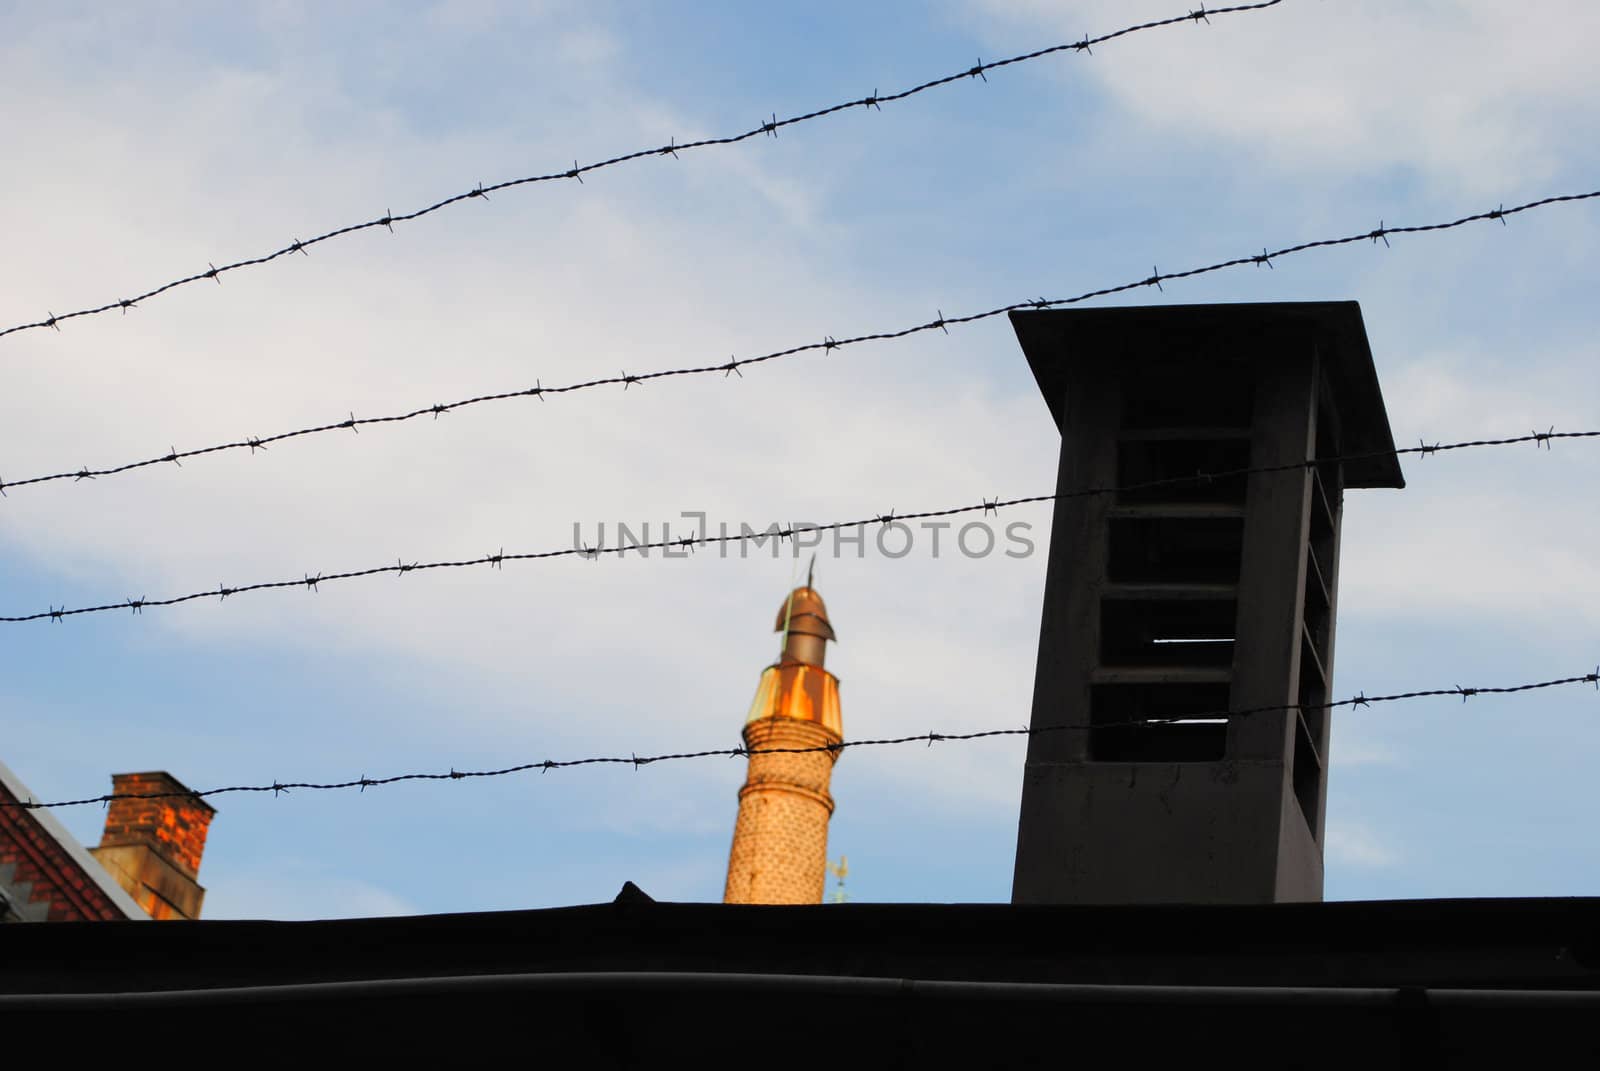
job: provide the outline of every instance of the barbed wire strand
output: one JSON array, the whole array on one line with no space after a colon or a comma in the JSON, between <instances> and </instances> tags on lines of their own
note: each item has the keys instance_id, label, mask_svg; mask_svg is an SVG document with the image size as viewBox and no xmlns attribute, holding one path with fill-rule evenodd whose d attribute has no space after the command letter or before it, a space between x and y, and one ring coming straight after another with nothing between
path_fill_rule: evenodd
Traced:
<instances>
[{"instance_id":1,"label":"barbed wire strand","mask_svg":"<svg viewBox=\"0 0 1600 1071\"><path fill-rule=\"evenodd\" d=\"M1554 428L1515 437L1426 444L1387 451L1372 451L1314 458L1298 462L1210 471L1125 484L1006 499L982 499L976 504L908 513L890 512L859 520L783 528L776 522L757 532L744 525L739 533L724 532L623 544L611 548L576 546L550 550L516 553L499 552L470 559L407 563L399 558L395 564L334 573L304 574L301 579L263 582L214 589L159 599L141 598L74 608L52 608L31 614L0 617L0 622L60 621L71 616L125 610L138 614L148 607L172 606L200 599L228 597L255 591L304 587L314 592L323 583L387 574L403 575L414 572L485 565L498 568L505 562L572 557L599 559L599 555L677 549L684 553L706 546L776 539L778 545L802 532L825 532L980 512L997 514L1003 508L1068 499L1173 487L1333 464L1417 454L1422 456L1474 448L1498 447L1529 443L1548 449L1553 441L1600 439L1600 431L1557 432Z\"/></svg>"},{"instance_id":2,"label":"barbed wire strand","mask_svg":"<svg viewBox=\"0 0 1600 1071\"><path fill-rule=\"evenodd\" d=\"M409 213L396 214L388 210L380 217L334 229L305 240L297 240L271 253L218 266L209 263L205 271L182 277L126 299L58 315L50 312L45 320L19 324L0 330L0 337L28 330L55 328L65 320L133 308L146 300L184 286L203 281L221 282L222 274L263 265L336 238L381 227L393 232L393 224L412 221L473 199L486 200L491 193L534 184L566 180L582 180L582 176L641 159L670 156L707 147L731 145L761 136L776 136L779 130L857 108L876 109L948 85L977 78L987 81L986 72L1066 52L1092 52L1092 47L1129 35L1186 23L1209 23L1210 17L1263 10L1277 6L1284 0L1265 1L1208 9L1204 5L1183 15L1137 24L1095 37L1051 46L993 62L984 62L894 93L857 98L779 120L776 116L740 134L677 143L675 138L663 146L633 151L584 166L575 161L571 168L476 186Z\"/></svg>"},{"instance_id":3,"label":"barbed wire strand","mask_svg":"<svg viewBox=\"0 0 1600 1071\"><path fill-rule=\"evenodd\" d=\"M665 378L714 374L740 375L745 367L810 353L825 353L871 342L885 341L982 321L1017 311L1067 306L1146 287L1249 265L1270 267L1272 261L1306 251L1367 241L1387 240L1387 236L1448 230L1476 222L1497 220L1552 205L1600 198L1600 189L1592 192L1548 197L1507 208L1501 207L1440 223L1380 228L1341 237L1311 241L1181 271L1154 275L1064 298L1036 298L966 315L946 317L941 312L936 319L905 328L808 343L727 362L633 374L624 373L558 386L542 385L476 396L447 403L439 403L392 415L357 418L352 411L346 419L266 436L257 436L185 451L172 448L162 455L100 469L81 468L11 481L0 479L0 496L19 487L65 480L79 481L113 475L215 453L248 449L253 454L281 441L374 425L405 422L429 415L433 418L468 407L520 398L540 398L617 385L625 387Z\"/></svg>"},{"instance_id":4,"label":"barbed wire strand","mask_svg":"<svg viewBox=\"0 0 1600 1071\"><path fill-rule=\"evenodd\" d=\"M1574 676L1510 686L1448 687L1372 696L1361 693L1346 699L1317 704L1285 704L1129 719L1092 726L1045 725L954 733L929 732L905 736L855 740L803 747L730 747L651 755L610 756L527 762L495 769L408 773L377 778L362 777L338 782L274 782L270 784L225 786L206 790L139 793L116 793L50 802L28 800L0 802L0 806L37 810L110 803L116 801L178 798L192 800L226 794L272 792L274 797L297 790L330 791L379 787L407 782L479 779L509 776L521 773L597 765L632 765L635 769L656 763L719 757L744 757L772 754L840 753L851 748L972 741L981 739L1065 732L1090 732L1100 728L1114 728L1245 717L1280 712L1328 710L1448 696L1466 700L1478 695L1519 693L1587 683L1600 688L1600 665L1595 671Z\"/></svg>"}]
</instances>

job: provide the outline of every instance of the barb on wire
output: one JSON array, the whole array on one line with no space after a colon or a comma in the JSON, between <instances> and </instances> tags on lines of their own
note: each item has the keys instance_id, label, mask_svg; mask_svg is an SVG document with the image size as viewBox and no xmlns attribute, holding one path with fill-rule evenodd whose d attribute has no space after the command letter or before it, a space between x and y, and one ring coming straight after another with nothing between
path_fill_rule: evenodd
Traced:
<instances>
[{"instance_id":1,"label":"barb on wire","mask_svg":"<svg viewBox=\"0 0 1600 1071\"><path fill-rule=\"evenodd\" d=\"M808 527L807 531L824 532L952 516L970 513L997 514L1000 509L1022 505L1185 485L1258 474L1308 469L1315 465L1529 443L1547 445L1557 439L1583 440L1600 438L1600 430L1559 432L1553 430L1508 438L1484 439L1319 457L1281 464L1199 472L1120 485L1082 488L1071 491L1000 500L981 497L977 503L905 514L892 509L857 520ZM757 531L725 532L693 539L665 537L656 541L621 543L615 547L585 545L520 553L499 552L470 559L406 563L402 558L392 564L334 573L305 574L301 578L210 589L162 599L141 599L141 607L171 606L196 600L263 590L306 587L315 590L317 584L389 573L399 576L410 572L489 565L499 567L503 562L575 557L597 560L604 554L622 555L638 551L760 541L776 536L781 541L794 535L793 529L772 528ZM43 620L60 621L66 617L128 608L126 601L73 608L51 608L44 612L0 617L0 624Z\"/></svg>"},{"instance_id":2,"label":"barb on wire","mask_svg":"<svg viewBox=\"0 0 1600 1071\"><path fill-rule=\"evenodd\" d=\"M204 279L221 282L220 274L268 263L295 252L306 253L308 247L380 226L393 232L393 223L414 220L471 199L487 200L490 192L562 179L584 180L582 175L649 157L672 156L694 149L735 144L764 135L776 136L779 130L859 107L881 110L881 104L900 101L940 87L977 77L987 82L985 72L1066 52L1089 51L1088 47L1140 32L1196 21L1192 13L1141 23L1074 43L1058 44L997 61L978 64L892 94L872 94L782 119L772 118L740 134L677 143L674 136L666 145L641 149L582 166L575 159L571 168L507 180L485 186L481 181L473 187L412 212L396 214L389 210L380 218L341 227L305 240L296 239L290 244L271 253L218 266L208 262L208 270L170 281L136 296L59 315L51 313L46 319L0 329L0 337L23 331L48 327L58 329L61 320L94 315L120 308L124 313L141 301ZM1280 5L1284 0L1265 0L1202 12L1206 15L1221 15L1262 10Z\"/></svg>"},{"instance_id":3,"label":"barb on wire","mask_svg":"<svg viewBox=\"0 0 1600 1071\"><path fill-rule=\"evenodd\" d=\"M1166 274L1153 268L1153 275L1063 298L1033 298L962 316L948 316L938 311L935 319L907 327L841 338L825 334L821 341L805 343L746 358L731 357L725 362L631 374L627 372L558 386L545 386L537 379L535 386L485 394L446 403L429 404L403 413L356 419L351 411L346 419L265 436L257 436L184 451L171 450L158 456L92 470L87 467L15 480L0 479L0 495L13 488L52 482L115 475L181 459L241 449L262 450L272 443L348 429L358 433L363 425L400 423L443 412L513 399L573 393L608 386L629 386L664 378L721 374L724 379L736 374L743 379L742 368L806 354L829 353L851 346L899 339L936 330L949 334L949 326L980 322L1021 310L1068 306L1174 280L1191 278L1247 265L1270 264L1270 260L1316 249L1347 245L1372 239L1373 231L1364 231L1341 237L1311 241ZM1547 197L1512 207L1468 215L1447 222L1385 228L1386 236L1446 230L1554 205L1600 198L1600 189L1592 192Z\"/></svg>"},{"instance_id":4,"label":"barb on wire","mask_svg":"<svg viewBox=\"0 0 1600 1071\"><path fill-rule=\"evenodd\" d=\"M102 804L125 799L154 799L173 798L196 800L224 794L272 792L274 796L298 790L327 791L369 788L416 781L454 781L502 777L528 772L601 765L641 767L662 762L772 754L838 753L853 748L922 744L929 749L934 742L963 742L991 738L1091 731L1086 726L1048 725L980 730L960 733L930 732L894 737L861 739L803 747L726 747L644 756L631 752L627 755L532 761L495 769L407 773L378 778L367 777L335 782L274 782L262 785L237 785L201 790L109 794L50 802L32 800L0 801L0 806L34 810ZM1295 711L1312 711L1416 700L1433 697L1519 693L1587 683L1600 687L1600 669L1580 675L1511 686L1451 687L1372 696L1365 695L1317 704L1286 704L1131 719L1116 723L1134 726L1178 721L1213 720Z\"/></svg>"}]
</instances>

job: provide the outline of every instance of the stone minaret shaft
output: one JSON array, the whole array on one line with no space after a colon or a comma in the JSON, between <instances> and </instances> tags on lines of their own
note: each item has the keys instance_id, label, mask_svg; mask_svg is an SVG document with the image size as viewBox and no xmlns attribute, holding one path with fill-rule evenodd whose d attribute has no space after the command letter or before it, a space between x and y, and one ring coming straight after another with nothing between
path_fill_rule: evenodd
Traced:
<instances>
[{"instance_id":1,"label":"stone minaret shaft","mask_svg":"<svg viewBox=\"0 0 1600 1071\"><path fill-rule=\"evenodd\" d=\"M843 742L837 679L823 668L826 641L836 639L821 598L807 580L807 586L795 589L778 612L777 629L785 634L781 660L764 671L742 736L751 753L746 781L739 795L739 810L732 843L724 901L728 903L769 904L821 903L826 876L827 826L835 803L829 793L830 776L839 752L772 753L767 749L818 748Z\"/></svg>"}]
</instances>

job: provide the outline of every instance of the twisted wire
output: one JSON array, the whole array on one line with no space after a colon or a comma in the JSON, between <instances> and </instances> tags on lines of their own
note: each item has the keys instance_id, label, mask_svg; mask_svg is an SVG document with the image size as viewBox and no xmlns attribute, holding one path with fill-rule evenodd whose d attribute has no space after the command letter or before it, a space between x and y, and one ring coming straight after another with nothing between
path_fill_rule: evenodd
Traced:
<instances>
[{"instance_id":1,"label":"twisted wire","mask_svg":"<svg viewBox=\"0 0 1600 1071\"><path fill-rule=\"evenodd\" d=\"M0 337L28 330L59 327L62 321L119 310L125 313L143 301L206 279L220 284L223 274L263 265L295 253L307 254L309 248L344 236L381 227L393 232L393 224L412 221L473 199L487 200L489 194L513 188L562 180L582 180L583 175L646 158L672 156L695 149L736 144L760 136L776 136L779 130L857 108L881 109L881 105L901 101L939 87L974 78L986 80L986 72L1066 52L1093 52L1091 47L1136 33L1187 23L1209 22L1209 17L1261 10L1278 6L1284 0L1267 0L1207 10L1204 5L1186 14L1137 24L1095 37L1046 47L997 61L975 65L895 93L856 98L783 119L775 117L736 135L707 138L632 151L587 165L574 162L572 167L473 187L406 214L386 210L382 216L331 230L302 241L298 239L268 254L217 265L208 263L207 270L169 281L128 298L12 326L0 330Z\"/></svg>"},{"instance_id":2,"label":"twisted wire","mask_svg":"<svg viewBox=\"0 0 1600 1071\"><path fill-rule=\"evenodd\" d=\"M1311 250L1387 239L1391 235L1444 231L1483 221L1504 221L1507 217L1545 207L1600 198L1600 190L1547 197L1508 208L1502 206L1439 223L1379 228L1339 237L1310 241L1170 273L1155 271L1153 275L1063 298L1025 300L966 315L946 317L941 313L933 320L903 328L801 344L755 356L717 363L632 374L624 372L559 386L536 385L424 406L397 414L357 418L352 411L347 418L265 436L255 436L184 451L171 448L166 453L135 461L94 469L85 467L15 480L0 479L0 497L17 488L65 480L78 481L117 475L153 466L216 453L248 449L253 454L279 442L344 430L356 432L363 426L406 422L430 415L436 420L442 415L474 406L520 398L543 398L609 386L628 387L658 379L715 374L743 376L742 368L806 354L824 353L873 342L893 340L991 319L1016 311L1066 306L1117 294L1248 265L1272 267L1272 261Z\"/></svg>"},{"instance_id":3,"label":"twisted wire","mask_svg":"<svg viewBox=\"0 0 1600 1071\"><path fill-rule=\"evenodd\" d=\"M908 513L889 512L858 520L783 528L775 524L761 531L726 532L621 544L612 548L578 546L509 554L502 551L469 559L406 563L402 558L394 564L333 573L304 574L302 578L220 587L166 598L141 598L73 608L60 607L24 615L0 616L0 622L60 621L71 616L124 610L139 614L146 608L176 605L201 599L228 597L255 591L303 587L315 592L321 584L387 574L401 576L413 572L487 565L498 568L506 562L572 557L597 559L603 554L623 554L654 549L688 551L701 547L776 538L779 544L802 531L823 532L980 512L997 514L1002 508L1060 500L1164 488L1341 463L1416 454L1422 456L1474 448L1500 447L1528 443L1548 449L1553 441L1600 439L1600 431L1557 432L1553 429L1511 437L1428 444L1396 449L1325 456L1298 462L1205 471L1114 486L1102 486L1006 499L980 499L979 503Z\"/></svg>"},{"instance_id":4,"label":"twisted wire","mask_svg":"<svg viewBox=\"0 0 1600 1071\"><path fill-rule=\"evenodd\" d=\"M743 757L771 754L839 753L852 748L957 742L1012 736L1028 736L1065 732L1089 732L1102 726L1045 725L948 733L931 732L893 737L863 739L803 747L726 747L643 756L637 754L526 762L494 769L407 773L375 778L361 777L337 782L273 782L269 784L236 785L200 790L108 794L49 802L0 800L0 806L37 810L110 803L119 800L177 798L195 800L218 795L244 793L272 793L274 797L297 790L329 791L372 788L417 781L453 781L502 777L528 772L600 765L631 765L636 769L651 764L716 757ZM1282 712L1328 710L1457 695L1464 702L1478 695L1519 693L1587 683L1600 689L1600 665L1595 671L1567 677L1509 686L1447 687L1371 696L1360 693L1353 697L1319 704L1281 704L1130 720L1119 724L1148 724L1243 717Z\"/></svg>"}]
</instances>

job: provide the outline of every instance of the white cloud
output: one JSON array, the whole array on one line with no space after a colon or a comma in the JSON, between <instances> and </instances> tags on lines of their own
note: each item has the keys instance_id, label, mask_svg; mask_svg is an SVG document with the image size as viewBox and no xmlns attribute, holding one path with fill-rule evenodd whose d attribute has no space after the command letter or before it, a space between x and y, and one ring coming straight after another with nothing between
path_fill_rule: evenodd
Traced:
<instances>
[{"instance_id":1,"label":"white cloud","mask_svg":"<svg viewBox=\"0 0 1600 1071\"><path fill-rule=\"evenodd\" d=\"M1593 560L1589 536L1600 523L1600 505L1579 492L1593 467L1591 442L1556 440L1547 451L1530 444L1506 448L1482 448L1402 459L1410 485L1401 492L1351 492L1348 496L1341 580L1341 606L1419 617L1468 613L1552 623L1600 621L1593 593L1600 589L1600 566ZM1600 392L1600 379L1581 352L1484 356L1465 346L1445 354L1424 354L1399 367L1384 383L1396 440L1403 445L1557 431L1595 430L1590 399Z\"/></svg>"},{"instance_id":2,"label":"white cloud","mask_svg":"<svg viewBox=\"0 0 1600 1071\"><path fill-rule=\"evenodd\" d=\"M1176 26L1104 45L1093 57L1071 55L1069 76L1089 78L1131 115L1190 145L1211 142L1247 167L1352 175L1394 169L1452 191L1495 194L1508 189L1536 189L1577 153L1590 154L1593 147L1575 144L1575 130L1594 136L1600 76L1592 55L1600 33L1600 9L1585 0L1548 0L1533 7L1487 0L1398 4L1385 0L1346 0L1312 3L1293 0L1270 10L1217 17L1210 26ZM973 6L992 41L1022 51L1041 31L1060 41L1183 12L1169 0L1090 0L1068 6L1045 0L974 0Z\"/></svg>"}]
</instances>

